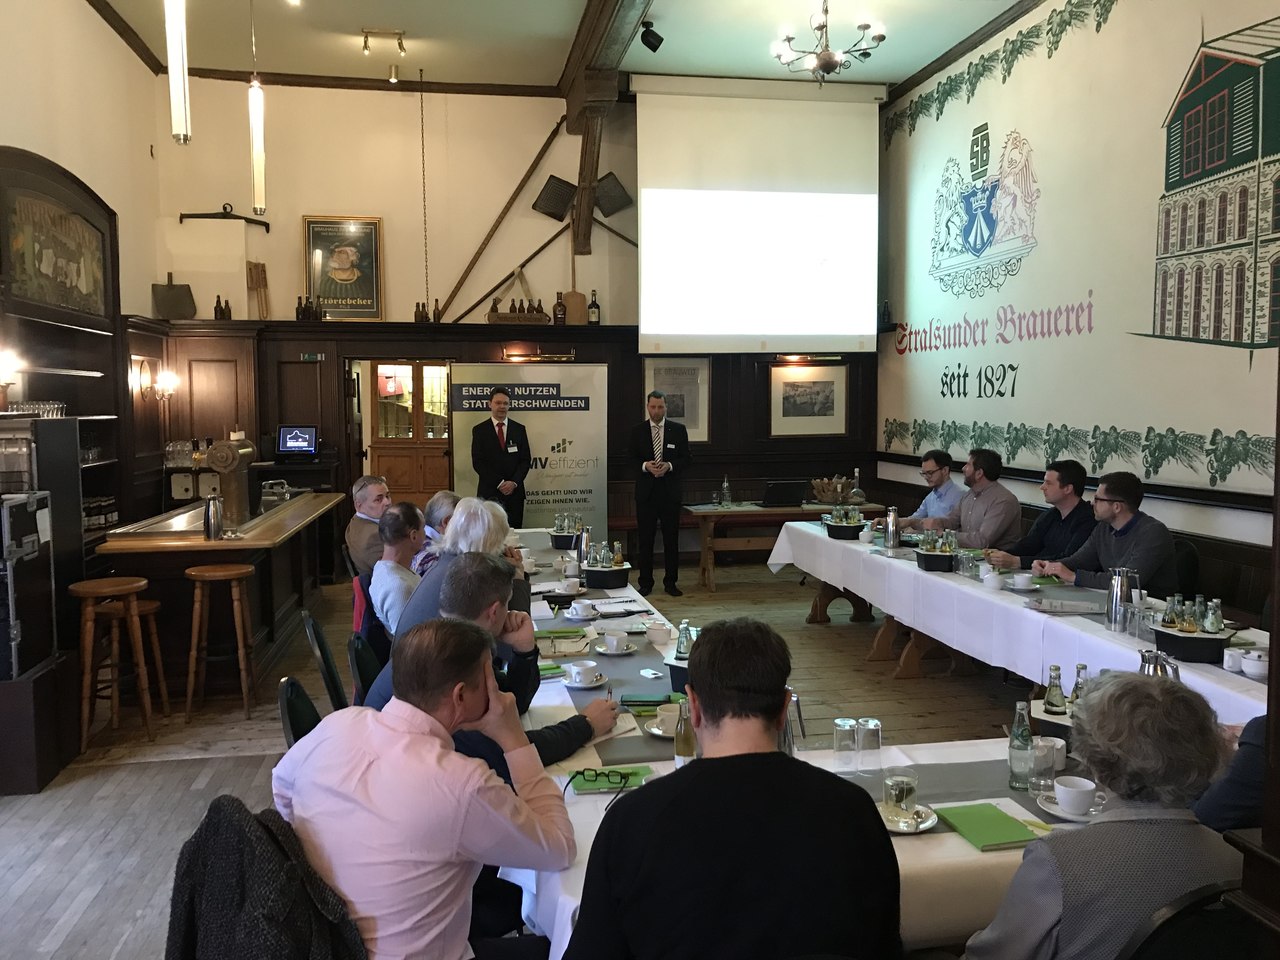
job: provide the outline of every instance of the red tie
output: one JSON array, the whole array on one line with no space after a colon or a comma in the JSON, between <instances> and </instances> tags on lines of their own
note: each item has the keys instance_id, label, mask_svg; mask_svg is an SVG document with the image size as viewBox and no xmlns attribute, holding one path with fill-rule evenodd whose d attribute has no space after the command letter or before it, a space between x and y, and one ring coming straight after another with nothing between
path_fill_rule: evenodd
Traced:
<instances>
[{"instance_id":1,"label":"red tie","mask_svg":"<svg viewBox=\"0 0 1280 960\"><path fill-rule=\"evenodd\" d=\"M505 439L504 422L498 422L496 425L496 430L500 448L505 449L506 444Z\"/></svg>"}]
</instances>

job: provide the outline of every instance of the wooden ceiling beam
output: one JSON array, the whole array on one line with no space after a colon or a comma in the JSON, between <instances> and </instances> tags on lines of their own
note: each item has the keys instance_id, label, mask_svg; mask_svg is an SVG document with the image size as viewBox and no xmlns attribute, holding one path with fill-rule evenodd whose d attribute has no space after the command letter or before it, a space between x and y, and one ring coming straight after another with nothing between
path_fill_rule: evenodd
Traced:
<instances>
[{"instance_id":1,"label":"wooden ceiling beam","mask_svg":"<svg viewBox=\"0 0 1280 960\"><path fill-rule=\"evenodd\" d=\"M585 107L583 114L583 129L581 141L578 189L571 215L574 254L584 256L591 254L591 239L595 201L595 190L604 122L609 105L596 104Z\"/></svg>"},{"instance_id":2,"label":"wooden ceiling beam","mask_svg":"<svg viewBox=\"0 0 1280 960\"><path fill-rule=\"evenodd\" d=\"M588 69L617 69L646 16L652 0L588 0L558 83L561 95L567 98L568 92L576 77Z\"/></svg>"}]
</instances>

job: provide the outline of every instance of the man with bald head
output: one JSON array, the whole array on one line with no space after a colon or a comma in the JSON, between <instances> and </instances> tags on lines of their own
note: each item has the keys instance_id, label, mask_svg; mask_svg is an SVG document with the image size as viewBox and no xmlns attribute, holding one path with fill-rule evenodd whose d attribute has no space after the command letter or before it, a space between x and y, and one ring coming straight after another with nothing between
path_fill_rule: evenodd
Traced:
<instances>
[{"instance_id":1,"label":"man with bald head","mask_svg":"<svg viewBox=\"0 0 1280 960\"><path fill-rule=\"evenodd\" d=\"M374 566L383 555L383 546L378 529L378 523L391 500L385 478L380 476L364 475L353 484L352 491L355 513L345 531L345 541L352 561L361 576L371 576Z\"/></svg>"}]
</instances>

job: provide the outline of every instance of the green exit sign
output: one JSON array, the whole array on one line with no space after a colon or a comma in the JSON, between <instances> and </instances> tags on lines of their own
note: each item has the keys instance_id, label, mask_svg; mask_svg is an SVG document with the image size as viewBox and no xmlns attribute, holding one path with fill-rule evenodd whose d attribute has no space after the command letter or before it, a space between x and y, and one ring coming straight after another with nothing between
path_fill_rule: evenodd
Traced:
<instances>
[{"instance_id":1,"label":"green exit sign","mask_svg":"<svg viewBox=\"0 0 1280 960\"><path fill-rule=\"evenodd\" d=\"M323 361L325 357L323 353L300 353L300 360L303 362L318 362Z\"/></svg>"}]
</instances>

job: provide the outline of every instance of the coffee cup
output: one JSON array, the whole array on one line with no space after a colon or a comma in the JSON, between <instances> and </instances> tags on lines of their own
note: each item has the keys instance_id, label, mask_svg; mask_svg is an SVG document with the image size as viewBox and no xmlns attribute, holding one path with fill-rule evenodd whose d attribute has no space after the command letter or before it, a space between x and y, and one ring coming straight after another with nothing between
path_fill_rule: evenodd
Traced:
<instances>
[{"instance_id":1,"label":"coffee cup","mask_svg":"<svg viewBox=\"0 0 1280 960\"><path fill-rule=\"evenodd\" d=\"M570 615L579 619L590 618L596 615L596 611L594 606L589 600L576 600L571 603L570 608Z\"/></svg>"},{"instance_id":2,"label":"coffee cup","mask_svg":"<svg viewBox=\"0 0 1280 960\"><path fill-rule=\"evenodd\" d=\"M1002 589L1003 583L1001 576L998 572L993 571L982 577L982 582L987 588L998 591Z\"/></svg>"},{"instance_id":3,"label":"coffee cup","mask_svg":"<svg viewBox=\"0 0 1280 960\"><path fill-rule=\"evenodd\" d=\"M525 556L522 561L523 568L526 573L533 574L537 569L537 562L532 556Z\"/></svg>"},{"instance_id":4,"label":"coffee cup","mask_svg":"<svg viewBox=\"0 0 1280 960\"><path fill-rule=\"evenodd\" d=\"M1224 649L1222 665L1225 670L1239 673L1242 672L1242 651L1238 649L1227 648Z\"/></svg>"},{"instance_id":5,"label":"coffee cup","mask_svg":"<svg viewBox=\"0 0 1280 960\"><path fill-rule=\"evenodd\" d=\"M1066 813L1079 816L1087 814L1096 801L1097 786L1093 781L1077 776L1057 777L1054 782L1055 797L1060 808Z\"/></svg>"},{"instance_id":6,"label":"coffee cup","mask_svg":"<svg viewBox=\"0 0 1280 960\"><path fill-rule=\"evenodd\" d=\"M874 542L874 531L871 526L868 525L860 532L858 538L861 543L870 543Z\"/></svg>"},{"instance_id":7,"label":"coffee cup","mask_svg":"<svg viewBox=\"0 0 1280 960\"><path fill-rule=\"evenodd\" d=\"M1033 575L1027 571L1013 574L1013 583L1016 588L1022 590L1029 590L1033 585Z\"/></svg>"},{"instance_id":8,"label":"coffee cup","mask_svg":"<svg viewBox=\"0 0 1280 960\"><path fill-rule=\"evenodd\" d=\"M580 580L576 577L567 577L559 583L559 592L567 594L576 594L580 588Z\"/></svg>"},{"instance_id":9,"label":"coffee cup","mask_svg":"<svg viewBox=\"0 0 1280 960\"><path fill-rule=\"evenodd\" d=\"M592 660L570 662L565 669L570 683L581 685L596 682L600 677L597 661Z\"/></svg>"},{"instance_id":10,"label":"coffee cup","mask_svg":"<svg viewBox=\"0 0 1280 960\"><path fill-rule=\"evenodd\" d=\"M578 560L566 560L563 565L563 573L565 577L578 577L580 572L580 566Z\"/></svg>"},{"instance_id":11,"label":"coffee cup","mask_svg":"<svg viewBox=\"0 0 1280 960\"><path fill-rule=\"evenodd\" d=\"M614 654L620 653L625 649L627 641L624 633L609 632L604 634L603 642L606 649L609 653Z\"/></svg>"},{"instance_id":12,"label":"coffee cup","mask_svg":"<svg viewBox=\"0 0 1280 960\"><path fill-rule=\"evenodd\" d=\"M657 706L657 724L664 733L674 734L678 722L680 711L680 705L669 703Z\"/></svg>"},{"instance_id":13,"label":"coffee cup","mask_svg":"<svg viewBox=\"0 0 1280 960\"><path fill-rule=\"evenodd\" d=\"M1066 766L1067 754L1067 745L1064 739L1056 737L1045 737L1041 736L1040 740L1042 744L1047 744L1052 745L1054 752L1054 766L1056 771L1060 772L1064 770Z\"/></svg>"},{"instance_id":14,"label":"coffee cup","mask_svg":"<svg viewBox=\"0 0 1280 960\"><path fill-rule=\"evenodd\" d=\"M649 622L646 631L646 638L651 645L658 646L665 645L669 643L671 639L670 627L666 622Z\"/></svg>"}]
</instances>

